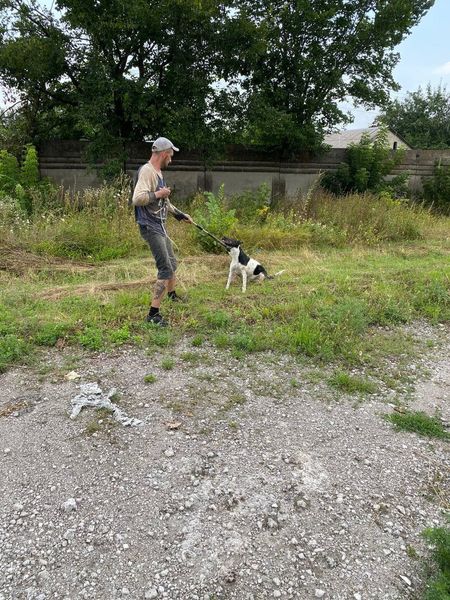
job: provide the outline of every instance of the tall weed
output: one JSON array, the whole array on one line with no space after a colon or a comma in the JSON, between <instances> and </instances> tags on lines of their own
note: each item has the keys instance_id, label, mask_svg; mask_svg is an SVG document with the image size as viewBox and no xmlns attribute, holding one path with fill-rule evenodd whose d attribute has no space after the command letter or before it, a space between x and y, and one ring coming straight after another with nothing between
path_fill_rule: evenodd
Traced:
<instances>
[{"instance_id":1,"label":"tall weed","mask_svg":"<svg viewBox=\"0 0 450 600\"><path fill-rule=\"evenodd\" d=\"M412 240L421 238L423 227L433 218L427 212L411 205L404 201L396 200L386 191L376 195L370 193L360 194L351 194L339 197L334 196L325 192L318 192L307 206L307 216L309 221L331 226L345 233L347 242L360 242L371 244L386 241Z\"/></svg>"},{"instance_id":2,"label":"tall weed","mask_svg":"<svg viewBox=\"0 0 450 600\"><path fill-rule=\"evenodd\" d=\"M31 194L34 208L33 212L25 218L19 207L10 200L0 202L0 216L8 217L4 233L4 241L19 241L25 248L35 252L74 259L85 259L102 261L122 257L141 250L144 246L135 224L133 211L128 206L128 186L123 178L113 184L96 189L88 189L81 193L73 194L52 187L36 189Z\"/></svg>"},{"instance_id":3,"label":"tall weed","mask_svg":"<svg viewBox=\"0 0 450 600\"><path fill-rule=\"evenodd\" d=\"M234 209L226 209L224 187L222 184L217 195L207 192L204 195L207 201L204 201L202 195L198 195L194 200L192 206L194 210L194 220L212 234L218 237L229 233L237 222ZM201 248L208 252L217 253L221 251L221 247L209 236L195 228L195 235Z\"/></svg>"}]
</instances>

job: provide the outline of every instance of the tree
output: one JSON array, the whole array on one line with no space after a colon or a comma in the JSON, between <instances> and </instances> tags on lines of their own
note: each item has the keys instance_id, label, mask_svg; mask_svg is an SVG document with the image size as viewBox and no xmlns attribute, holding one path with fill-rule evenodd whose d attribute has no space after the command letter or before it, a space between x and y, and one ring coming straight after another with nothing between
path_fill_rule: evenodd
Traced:
<instances>
[{"instance_id":1,"label":"tree","mask_svg":"<svg viewBox=\"0 0 450 600\"><path fill-rule=\"evenodd\" d=\"M322 132L350 119L339 108L339 102L349 96L366 106L382 105L395 84L391 72L399 57L393 50L435 1L429 0L126 0L56 0L57 14L39 5L38 0L0 0L0 78L17 96L35 142L48 137L86 137L92 141L93 156L120 156L125 142L164 133L186 148L199 148L209 153L225 140L242 141L289 155L302 150L316 150L321 144Z\"/></svg>"},{"instance_id":2,"label":"tree","mask_svg":"<svg viewBox=\"0 0 450 600\"><path fill-rule=\"evenodd\" d=\"M226 50L223 46L222 36L230 36L239 43L239 22L227 12L227 3L212 0L63 0L57 2L58 13L54 14L33 0L0 0L4 15L0 28L0 76L21 100L36 141L50 137L86 137L94 142L95 154L103 157L107 151L117 156L125 141L164 134L175 138L180 146L202 148L213 147L212 140L227 132L221 114L233 114L232 96L213 86L225 70L232 76L230 66L225 64Z\"/></svg>"},{"instance_id":3,"label":"tree","mask_svg":"<svg viewBox=\"0 0 450 600\"><path fill-rule=\"evenodd\" d=\"M390 103L379 120L401 135L412 147L424 149L429 148L450 148L450 95L445 86L439 85L435 90L429 84L424 91L420 88L414 92L409 92L403 100L396 100Z\"/></svg>"},{"instance_id":4,"label":"tree","mask_svg":"<svg viewBox=\"0 0 450 600\"><path fill-rule=\"evenodd\" d=\"M243 84L248 96L248 117L247 139L267 147L283 149L289 154L300 149L317 147L324 131L332 129L336 124L351 121L338 106L347 96L368 107L384 105L391 89L399 89L392 76L393 69L400 57L393 51L433 4L435 0L241 0L239 4L241 13L257 25L261 41L259 54L250 75Z\"/></svg>"}]
</instances>

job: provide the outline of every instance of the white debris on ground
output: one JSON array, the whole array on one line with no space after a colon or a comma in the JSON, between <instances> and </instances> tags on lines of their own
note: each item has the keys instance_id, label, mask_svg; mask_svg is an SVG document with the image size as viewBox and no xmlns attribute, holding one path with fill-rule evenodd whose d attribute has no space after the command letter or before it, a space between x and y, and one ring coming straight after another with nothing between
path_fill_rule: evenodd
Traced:
<instances>
[{"instance_id":1,"label":"white debris on ground","mask_svg":"<svg viewBox=\"0 0 450 600\"><path fill-rule=\"evenodd\" d=\"M80 385L81 393L71 400L72 410L70 418L75 419L84 407L93 407L97 409L105 409L112 412L113 418L124 426L129 426L133 427L143 425L143 421L126 415L123 410L113 403L110 399L118 392L114 387L105 395L97 383L88 383Z\"/></svg>"}]
</instances>

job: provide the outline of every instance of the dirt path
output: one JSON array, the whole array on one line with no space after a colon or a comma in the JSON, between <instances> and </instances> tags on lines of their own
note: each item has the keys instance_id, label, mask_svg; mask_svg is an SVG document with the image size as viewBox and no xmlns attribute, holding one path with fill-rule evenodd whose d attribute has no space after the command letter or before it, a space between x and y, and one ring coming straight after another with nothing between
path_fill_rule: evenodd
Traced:
<instances>
[{"instance_id":1,"label":"dirt path","mask_svg":"<svg viewBox=\"0 0 450 600\"><path fill-rule=\"evenodd\" d=\"M268 353L239 360L212 348L195 349L187 340L169 351L176 364L171 371L161 368L161 357L130 348L110 355L83 356L75 363L69 353L49 352L40 370L19 367L0 376L0 600L159 598L190 600L286 598L352 600L395 600L413 598L422 584L422 557L427 551L420 534L425 527L443 524L443 508L448 499L448 444L396 431L381 416L392 410L392 395L385 388L363 400L337 393L326 384L326 370ZM419 375L408 406L432 414L438 408L447 421L450 392L450 330L440 330L439 348L409 367L429 374L427 381ZM110 417L85 408L76 420L69 419L70 403L82 382L98 382L105 392L116 386L120 406L131 416L143 419L144 425L132 429L114 424ZM436 332L423 326L417 336L435 338ZM70 382L64 377L73 369L82 377ZM156 375L156 383L143 383L148 373Z\"/></svg>"}]
</instances>

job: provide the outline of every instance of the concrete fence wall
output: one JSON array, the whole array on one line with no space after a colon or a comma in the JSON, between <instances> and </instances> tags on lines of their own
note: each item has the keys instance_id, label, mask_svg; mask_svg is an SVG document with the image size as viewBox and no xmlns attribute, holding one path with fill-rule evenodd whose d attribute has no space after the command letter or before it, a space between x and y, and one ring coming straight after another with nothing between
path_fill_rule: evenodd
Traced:
<instances>
[{"instance_id":1,"label":"concrete fence wall","mask_svg":"<svg viewBox=\"0 0 450 600\"><path fill-rule=\"evenodd\" d=\"M173 163L166 172L166 182L173 190L175 196L180 199L191 196L198 191L211 191L215 193L223 183L226 193L231 194L257 189L263 183L268 185L274 197L305 194L321 173L335 170L345 157L346 149L332 149L321 157L304 156L292 161L277 161L240 147L231 147L227 153L227 158L206 166L197 153L176 153ZM79 141L54 141L43 144L39 149L40 170L42 176L48 177L58 184L73 191L77 191L101 185L102 181L98 174L101 164L89 166L84 157L87 144ZM450 150L410 150L405 153L404 160L393 173L395 175L406 171L410 174L409 183L411 190L421 189L423 177L431 177L436 161L440 160L445 164L450 164ZM130 145L127 149L128 159L124 165L124 169L131 174L150 158L152 145L143 143Z\"/></svg>"}]
</instances>

